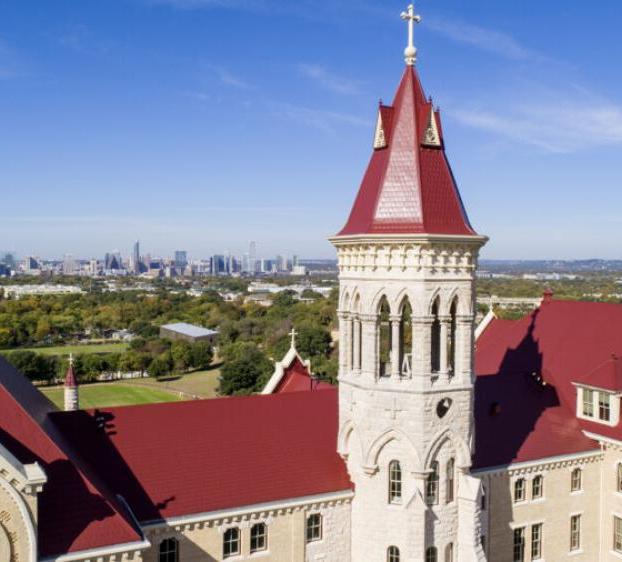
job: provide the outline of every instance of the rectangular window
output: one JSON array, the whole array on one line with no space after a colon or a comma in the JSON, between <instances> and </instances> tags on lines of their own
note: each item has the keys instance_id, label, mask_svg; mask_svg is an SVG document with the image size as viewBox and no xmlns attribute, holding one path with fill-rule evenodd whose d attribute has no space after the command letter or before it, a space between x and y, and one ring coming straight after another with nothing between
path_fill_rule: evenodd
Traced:
<instances>
[{"instance_id":1,"label":"rectangular window","mask_svg":"<svg viewBox=\"0 0 622 562\"><path fill-rule=\"evenodd\" d=\"M525 480L522 478L520 478L514 482L514 502L520 502L525 500L526 491L525 488Z\"/></svg>"},{"instance_id":2,"label":"rectangular window","mask_svg":"<svg viewBox=\"0 0 622 562\"><path fill-rule=\"evenodd\" d=\"M391 461L389 465L389 488L388 492L389 498L389 503L400 503L402 498L402 480L401 467L399 461Z\"/></svg>"},{"instance_id":3,"label":"rectangular window","mask_svg":"<svg viewBox=\"0 0 622 562\"><path fill-rule=\"evenodd\" d=\"M513 562L524 562L525 550L525 528L518 528L514 529L513 536Z\"/></svg>"},{"instance_id":4,"label":"rectangular window","mask_svg":"<svg viewBox=\"0 0 622 562\"><path fill-rule=\"evenodd\" d=\"M432 464L432 471L428 474L426 482L426 500L428 505L433 505L438 504L438 500L439 478L439 464L436 460Z\"/></svg>"},{"instance_id":5,"label":"rectangular window","mask_svg":"<svg viewBox=\"0 0 622 562\"><path fill-rule=\"evenodd\" d=\"M532 481L532 499L538 499L542 498L543 494L543 477L540 475L536 475Z\"/></svg>"},{"instance_id":6,"label":"rectangular window","mask_svg":"<svg viewBox=\"0 0 622 562\"><path fill-rule=\"evenodd\" d=\"M599 419L603 421L610 421L610 394L605 392L598 392L599 415Z\"/></svg>"},{"instance_id":7,"label":"rectangular window","mask_svg":"<svg viewBox=\"0 0 622 562\"><path fill-rule=\"evenodd\" d=\"M582 484L582 472L580 468L577 468L572 471L571 476L571 492L576 492L581 490Z\"/></svg>"},{"instance_id":8,"label":"rectangular window","mask_svg":"<svg viewBox=\"0 0 622 562\"><path fill-rule=\"evenodd\" d=\"M583 416L588 417L594 417L594 391L589 389L582 389L583 403Z\"/></svg>"},{"instance_id":9,"label":"rectangular window","mask_svg":"<svg viewBox=\"0 0 622 562\"><path fill-rule=\"evenodd\" d=\"M622 518L614 516L614 526L613 547L614 551L618 553L622 553Z\"/></svg>"},{"instance_id":10,"label":"rectangular window","mask_svg":"<svg viewBox=\"0 0 622 562\"><path fill-rule=\"evenodd\" d=\"M306 526L306 541L311 542L321 540L322 536L322 516L319 514L312 514L308 516Z\"/></svg>"},{"instance_id":11,"label":"rectangular window","mask_svg":"<svg viewBox=\"0 0 622 562\"><path fill-rule=\"evenodd\" d=\"M572 515L570 522L570 550L572 551L579 550L581 545L581 515Z\"/></svg>"},{"instance_id":12,"label":"rectangular window","mask_svg":"<svg viewBox=\"0 0 622 562\"><path fill-rule=\"evenodd\" d=\"M531 560L540 560L542 556L542 524L534 524L531 528Z\"/></svg>"}]
</instances>

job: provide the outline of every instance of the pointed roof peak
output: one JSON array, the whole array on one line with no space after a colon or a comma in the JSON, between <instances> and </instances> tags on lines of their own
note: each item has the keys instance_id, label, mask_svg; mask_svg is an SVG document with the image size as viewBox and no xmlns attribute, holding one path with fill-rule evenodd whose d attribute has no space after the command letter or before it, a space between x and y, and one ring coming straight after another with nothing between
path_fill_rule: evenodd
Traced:
<instances>
[{"instance_id":1,"label":"pointed roof peak","mask_svg":"<svg viewBox=\"0 0 622 562\"><path fill-rule=\"evenodd\" d=\"M467 218L454 177L446 157L440 115L426 95L414 66L408 65L404 71L391 106L379 106L372 156L348 220L338 236L346 236L372 234L440 234L472 236L476 235Z\"/></svg>"},{"instance_id":2,"label":"pointed roof peak","mask_svg":"<svg viewBox=\"0 0 622 562\"><path fill-rule=\"evenodd\" d=\"M75 375L74 368L73 354L69 354L69 363L64 382L64 386L68 388L75 388L78 386L77 379Z\"/></svg>"}]
</instances>

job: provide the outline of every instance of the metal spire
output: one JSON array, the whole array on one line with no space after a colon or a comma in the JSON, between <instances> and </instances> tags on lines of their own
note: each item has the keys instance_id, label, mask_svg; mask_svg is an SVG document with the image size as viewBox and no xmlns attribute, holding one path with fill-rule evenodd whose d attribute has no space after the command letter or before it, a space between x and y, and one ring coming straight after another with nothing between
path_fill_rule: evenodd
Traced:
<instances>
[{"instance_id":1,"label":"metal spire","mask_svg":"<svg viewBox=\"0 0 622 562\"><path fill-rule=\"evenodd\" d=\"M401 13L401 19L407 21L408 25L408 44L404 52L405 61L408 66L415 65L417 50L414 45L414 23L420 23L422 19L420 15L415 14L414 4L408 4L407 10Z\"/></svg>"}]
</instances>

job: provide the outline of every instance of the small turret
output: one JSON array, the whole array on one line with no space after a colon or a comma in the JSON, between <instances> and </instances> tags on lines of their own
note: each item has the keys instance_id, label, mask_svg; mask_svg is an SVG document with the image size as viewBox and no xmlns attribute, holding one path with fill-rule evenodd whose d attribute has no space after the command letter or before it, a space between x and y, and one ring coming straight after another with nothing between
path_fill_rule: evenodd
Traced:
<instances>
[{"instance_id":1,"label":"small turret","mask_svg":"<svg viewBox=\"0 0 622 562\"><path fill-rule=\"evenodd\" d=\"M77 381L74 370L73 361L73 357L70 353L69 364L65 378L64 387L64 411L74 411L79 409L79 391Z\"/></svg>"}]
</instances>

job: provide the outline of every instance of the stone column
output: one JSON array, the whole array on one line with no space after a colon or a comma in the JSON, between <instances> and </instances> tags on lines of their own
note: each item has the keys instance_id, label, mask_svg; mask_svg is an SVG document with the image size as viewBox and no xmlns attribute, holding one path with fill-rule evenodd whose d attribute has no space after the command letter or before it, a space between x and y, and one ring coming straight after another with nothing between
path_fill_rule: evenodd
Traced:
<instances>
[{"instance_id":1,"label":"stone column","mask_svg":"<svg viewBox=\"0 0 622 562\"><path fill-rule=\"evenodd\" d=\"M371 314L360 315L361 327L361 345L360 372L370 375L375 379L378 377L378 319L377 315Z\"/></svg>"},{"instance_id":2,"label":"stone column","mask_svg":"<svg viewBox=\"0 0 622 562\"><path fill-rule=\"evenodd\" d=\"M430 387L431 381L431 326L434 320L430 315L423 317L414 317L412 320L412 375L413 379L418 379L417 388L421 389Z\"/></svg>"},{"instance_id":3,"label":"stone column","mask_svg":"<svg viewBox=\"0 0 622 562\"><path fill-rule=\"evenodd\" d=\"M339 375L342 376L349 372L347 365L347 359L349 352L349 346L350 342L348 338L348 330L349 316L346 312L338 311L339 327Z\"/></svg>"},{"instance_id":4,"label":"stone column","mask_svg":"<svg viewBox=\"0 0 622 562\"><path fill-rule=\"evenodd\" d=\"M395 378L399 378L401 373L400 356L400 352L402 345L400 336L401 320L401 316L390 316L391 328L391 342L392 346L391 351L391 377Z\"/></svg>"},{"instance_id":5,"label":"stone column","mask_svg":"<svg viewBox=\"0 0 622 562\"><path fill-rule=\"evenodd\" d=\"M458 315L456 318L457 325L456 334L456 361L455 372L459 379L463 383L472 383L474 378L473 371L474 371L473 364L473 317L470 315Z\"/></svg>"}]
</instances>

